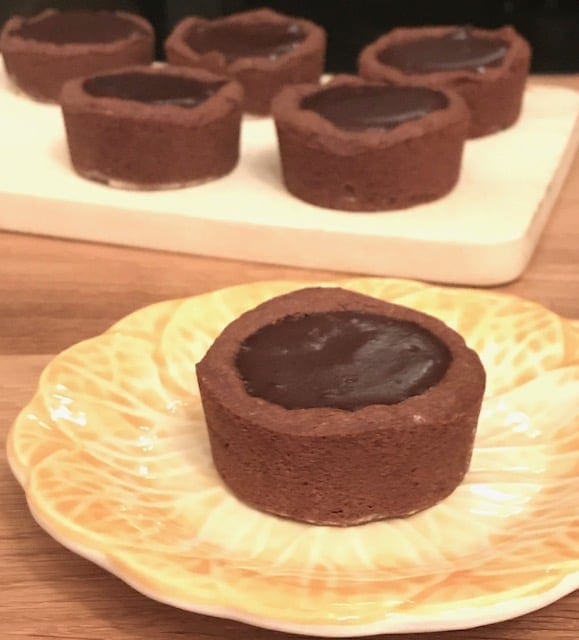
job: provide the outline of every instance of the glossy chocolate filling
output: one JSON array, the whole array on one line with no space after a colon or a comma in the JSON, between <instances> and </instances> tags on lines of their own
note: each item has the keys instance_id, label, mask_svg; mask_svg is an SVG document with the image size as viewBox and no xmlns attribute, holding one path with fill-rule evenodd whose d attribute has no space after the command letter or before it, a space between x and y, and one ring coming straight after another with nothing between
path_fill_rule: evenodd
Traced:
<instances>
[{"instance_id":1,"label":"glossy chocolate filling","mask_svg":"<svg viewBox=\"0 0 579 640\"><path fill-rule=\"evenodd\" d=\"M329 407L352 411L371 405L392 405L424 392L442 379L451 361L451 355L446 345L431 333L417 324L378 315L347 311L337 311L288 317L260 329L243 342L237 355L236 364L248 394L289 409Z\"/></svg>"},{"instance_id":2,"label":"glossy chocolate filling","mask_svg":"<svg viewBox=\"0 0 579 640\"><path fill-rule=\"evenodd\" d=\"M367 86L344 85L329 88L306 97L301 102L301 108L314 111L341 129L356 131L371 129L391 129L407 121L421 118L434 111L446 108L449 102L443 93L430 89L418 87L395 87L372 85Z\"/></svg>"},{"instance_id":3,"label":"glossy chocolate filling","mask_svg":"<svg viewBox=\"0 0 579 640\"><path fill-rule=\"evenodd\" d=\"M24 23L16 32L20 38L61 45L66 44L85 44L110 43L127 38L135 33L145 33L135 23L111 12L65 11L48 15L38 20L34 19Z\"/></svg>"},{"instance_id":4,"label":"glossy chocolate filling","mask_svg":"<svg viewBox=\"0 0 579 640\"><path fill-rule=\"evenodd\" d=\"M95 97L101 97L116 98L156 105L170 104L188 108L194 108L204 102L223 86L225 82L203 82L190 78L166 74L149 74L133 72L99 76L86 80L83 85L85 91Z\"/></svg>"},{"instance_id":5,"label":"glossy chocolate filling","mask_svg":"<svg viewBox=\"0 0 579 640\"><path fill-rule=\"evenodd\" d=\"M406 73L427 73L462 70L475 70L482 73L489 67L495 67L501 64L508 50L508 43L501 39L495 38L491 39L477 37L468 29L457 29L441 37L432 37L404 42L390 46L379 53L378 60L384 64L395 67Z\"/></svg>"},{"instance_id":6,"label":"glossy chocolate filling","mask_svg":"<svg viewBox=\"0 0 579 640\"><path fill-rule=\"evenodd\" d=\"M192 49L200 53L207 53L213 51L221 51L228 63L241 58L268 58L274 60L296 48L305 38L305 33L301 27L295 23L288 22L283 24L274 23L266 24L225 25L213 24L194 26L186 36L186 42Z\"/></svg>"}]
</instances>

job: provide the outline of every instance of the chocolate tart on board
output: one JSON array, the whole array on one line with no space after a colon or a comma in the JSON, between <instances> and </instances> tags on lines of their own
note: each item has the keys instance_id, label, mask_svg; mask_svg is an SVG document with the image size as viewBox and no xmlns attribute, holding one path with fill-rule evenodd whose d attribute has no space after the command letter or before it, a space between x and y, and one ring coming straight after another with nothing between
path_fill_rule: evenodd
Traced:
<instances>
[{"instance_id":1,"label":"chocolate tart on board","mask_svg":"<svg viewBox=\"0 0 579 640\"><path fill-rule=\"evenodd\" d=\"M349 526L386 518L405 517L436 504L455 490L468 470L485 383L485 372L477 354L466 346L462 337L437 319L411 309L338 288L308 288L271 299L237 318L220 334L196 368L215 466L226 484L239 499L256 509L299 521L322 525Z\"/></svg>"},{"instance_id":2,"label":"chocolate tart on board","mask_svg":"<svg viewBox=\"0 0 579 640\"><path fill-rule=\"evenodd\" d=\"M442 197L452 190L459 178L463 148L468 128L469 114L464 101L456 94L447 90L418 87L393 87L352 76L339 76L324 86L310 84L287 87L274 100L273 111L278 135L284 182L291 193L302 200L322 207L352 211L382 211L405 208Z\"/></svg>"},{"instance_id":3,"label":"chocolate tart on board","mask_svg":"<svg viewBox=\"0 0 579 640\"><path fill-rule=\"evenodd\" d=\"M273 97L286 85L318 81L325 67L326 34L322 28L310 21L276 12L269 9L260 9L235 14L214 20L209 20L194 16L185 18L175 28L166 41L165 48L169 63L205 68L209 70L230 75L243 85L245 93L245 111L260 115L269 114Z\"/></svg>"},{"instance_id":4,"label":"chocolate tart on board","mask_svg":"<svg viewBox=\"0 0 579 640\"><path fill-rule=\"evenodd\" d=\"M476 138L508 128L516 122L520 114L525 86L530 67L531 49L527 41L510 26L492 30L455 26L399 28L381 37L361 51L358 63L360 75L366 79L394 84L413 85L455 90L465 99L471 112L469 138Z\"/></svg>"},{"instance_id":5,"label":"chocolate tart on board","mask_svg":"<svg viewBox=\"0 0 579 640\"><path fill-rule=\"evenodd\" d=\"M168 66L162 67L137 66L69 81L62 91L61 102L71 160L75 171L86 178L122 188L147 189L163 189L189 186L221 177L233 170L238 161L243 92L240 85L229 78L198 70Z\"/></svg>"},{"instance_id":6,"label":"chocolate tart on board","mask_svg":"<svg viewBox=\"0 0 579 640\"><path fill-rule=\"evenodd\" d=\"M41 101L57 102L64 83L71 79L135 64L151 64L154 56L154 32L152 26L142 17L125 12L89 11L61 11L50 9L30 18L15 16L7 21L0 36L0 47L7 73L17 87L30 96Z\"/></svg>"}]
</instances>

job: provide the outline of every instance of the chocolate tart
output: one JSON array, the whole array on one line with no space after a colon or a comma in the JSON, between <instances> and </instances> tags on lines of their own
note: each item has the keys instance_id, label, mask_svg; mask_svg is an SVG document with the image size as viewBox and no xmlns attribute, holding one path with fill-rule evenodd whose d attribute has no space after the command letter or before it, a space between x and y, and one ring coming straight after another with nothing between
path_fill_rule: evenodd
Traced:
<instances>
[{"instance_id":1,"label":"chocolate tart","mask_svg":"<svg viewBox=\"0 0 579 640\"><path fill-rule=\"evenodd\" d=\"M278 135L284 181L288 190L298 198L321 207L353 211L381 211L404 208L439 198L451 191L459 177L462 153L468 127L468 109L459 96L444 89L438 90L416 87L392 87L351 76L339 76L327 85L299 85L287 88L274 100L273 111Z\"/></svg>"},{"instance_id":2,"label":"chocolate tart","mask_svg":"<svg viewBox=\"0 0 579 640\"><path fill-rule=\"evenodd\" d=\"M404 28L395 29L377 40L362 51L358 62L360 75L370 80L396 84L423 86L455 90L465 99L471 112L469 138L475 138L496 132L515 124L520 114L524 89L530 66L531 49L527 41L511 27L507 26L494 30L488 30L455 26Z\"/></svg>"},{"instance_id":3,"label":"chocolate tart","mask_svg":"<svg viewBox=\"0 0 579 640\"><path fill-rule=\"evenodd\" d=\"M413 310L339 288L309 288L275 298L240 316L220 334L196 369L215 466L225 483L238 498L256 509L300 521L321 525L349 526L386 518L405 517L432 506L453 492L468 471L486 377L478 356L466 346L462 337L437 319Z\"/></svg>"},{"instance_id":4,"label":"chocolate tart","mask_svg":"<svg viewBox=\"0 0 579 640\"><path fill-rule=\"evenodd\" d=\"M61 102L71 160L74 168L81 176L121 188L158 189L183 187L218 178L230 172L238 163L242 96L244 91L236 81L204 71L167 66L158 68L137 66L70 81L63 88Z\"/></svg>"},{"instance_id":5,"label":"chocolate tart","mask_svg":"<svg viewBox=\"0 0 579 640\"><path fill-rule=\"evenodd\" d=\"M0 36L0 47L8 75L19 88L30 96L41 101L58 101L62 85L70 79L107 71L130 65L151 63L154 55L154 32L150 24L140 16L122 12L59 11L51 9L30 18L15 16L8 20Z\"/></svg>"},{"instance_id":6,"label":"chocolate tart","mask_svg":"<svg viewBox=\"0 0 579 640\"><path fill-rule=\"evenodd\" d=\"M165 43L166 55L170 63L205 68L209 70L230 75L241 83L245 92L245 111L261 115L269 113L273 97L286 85L307 82L317 82L324 69L325 59L326 35L323 29L310 21L285 15L268 9L262 9L239 13L213 20L191 17L186 18L177 25Z\"/></svg>"}]
</instances>

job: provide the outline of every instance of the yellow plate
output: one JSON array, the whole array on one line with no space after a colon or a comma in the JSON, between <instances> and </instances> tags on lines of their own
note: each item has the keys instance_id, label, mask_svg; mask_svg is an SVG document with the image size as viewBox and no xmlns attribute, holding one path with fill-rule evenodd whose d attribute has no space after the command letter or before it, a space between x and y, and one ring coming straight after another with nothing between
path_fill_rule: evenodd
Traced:
<instances>
[{"instance_id":1,"label":"yellow plate","mask_svg":"<svg viewBox=\"0 0 579 640\"><path fill-rule=\"evenodd\" d=\"M230 495L213 469L195 375L195 364L225 325L246 310L272 297L307 285L294 282L272 282L239 286L184 300L164 302L133 313L100 336L76 345L56 357L42 374L37 393L17 419L7 444L12 469L24 488L33 515L46 530L67 547L101 565L150 597L192 611L233 618L282 631L331 636L344 636L466 628L514 617L547 604L579 587L579 323L565 320L536 304L501 294L433 287L405 280L359 279L338 282L340 286L405 305L435 315L461 333L482 359L489 376L471 468L463 484L444 502L412 517L343 529L310 526L276 518L249 509Z\"/></svg>"}]
</instances>

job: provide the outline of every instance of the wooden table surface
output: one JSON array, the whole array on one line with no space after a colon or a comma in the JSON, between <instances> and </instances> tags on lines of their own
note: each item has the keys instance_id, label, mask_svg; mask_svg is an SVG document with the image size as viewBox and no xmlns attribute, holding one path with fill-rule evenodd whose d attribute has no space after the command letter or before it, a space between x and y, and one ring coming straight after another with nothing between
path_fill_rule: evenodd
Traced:
<instances>
[{"instance_id":1,"label":"wooden table surface","mask_svg":"<svg viewBox=\"0 0 579 640\"><path fill-rule=\"evenodd\" d=\"M0 437L2 441L19 409L31 398L40 370L54 354L77 341L95 335L131 311L155 301L191 295L239 283L271 279L297 279L308 281L332 278L335 274L79 243L0 232ZM2 446L0 472L0 639L62 638L80 640L162 640L166 638L187 638L191 640L285 639L289 636L222 620L185 613L143 598L117 579L59 546L34 523L26 508L23 493L8 470ZM538 301L561 315L579 318L579 160L578 156L537 250L525 274L516 282L496 289ZM546 608L516 620L469 631L385 637L402 640L579 640L579 591ZM552 82L579 88L579 76L548 79Z\"/></svg>"}]
</instances>

